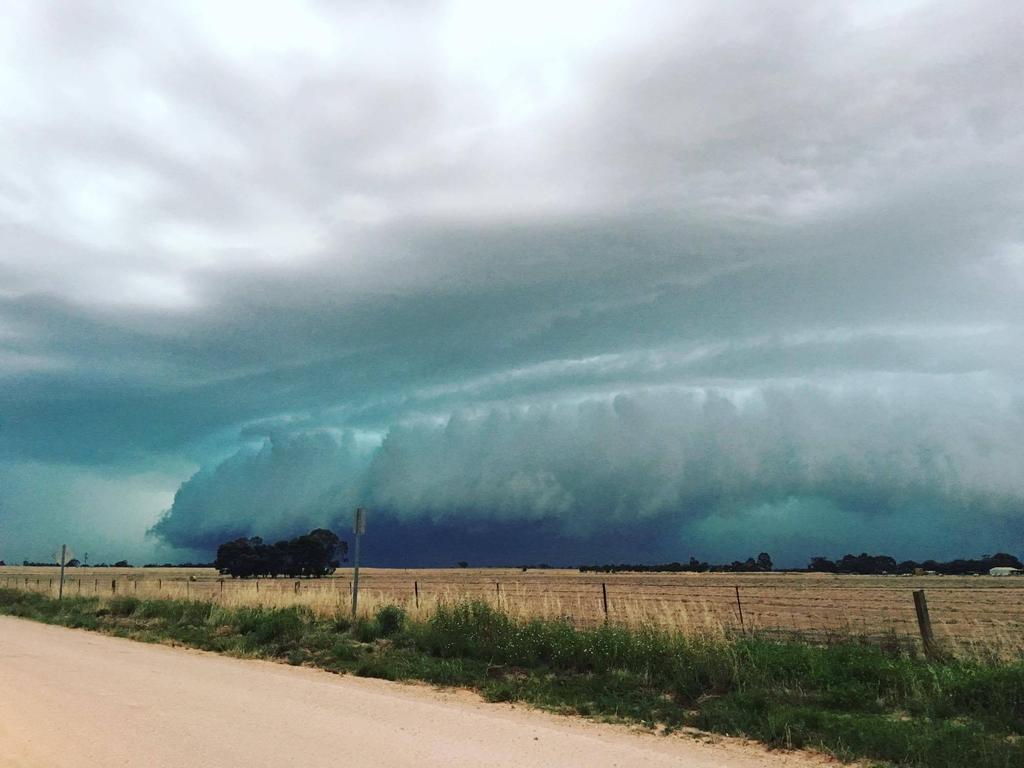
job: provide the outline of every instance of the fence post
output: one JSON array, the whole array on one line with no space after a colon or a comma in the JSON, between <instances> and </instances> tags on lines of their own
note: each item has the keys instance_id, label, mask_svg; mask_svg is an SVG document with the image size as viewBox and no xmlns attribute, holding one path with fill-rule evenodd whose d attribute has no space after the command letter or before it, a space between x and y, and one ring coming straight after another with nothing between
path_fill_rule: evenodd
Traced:
<instances>
[{"instance_id":1,"label":"fence post","mask_svg":"<svg viewBox=\"0 0 1024 768\"><path fill-rule=\"evenodd\" d=\"M420 604L419 597L418 581L414 581L415 606L418 610Z\"/></svg>"},{"instance_id":2,"label":"fence post","mask_svg":"<svg viewBox=\"0 0 1024 768\"><path fill-rule=\"evenodd\" d=\"M357 507L355 511L353 530L355 538L353 569L353 575L351 584L352 606L352 617L354 622L357 616L358 597L359 585L360 551L361 535L365 534L365 509L361 507Z\"/></svg>"},{"instance_id":3,"label":"fence post","mask_svg":"<svg viewBox=\"0 0 1024 768\"><path fill-rule=\"evenodd\" d=\"M738 585L735 588L736 599L738 610L741 627L741 631L746 634L744 617L743 614L739 588Z\"/></svg>"},{"instance_id":4,"label":"fence post","mask_svg":"<svg viewBox=\"0 0 1024 768\"><path fill-rule=\"evenodd\" d=\"M938 649L935 643L931 622L924 590L914 590L913 596L919 629L925 654L929 658L936 658L938 655Z\"/></svg>"},{"instance_id":5,"label":"fence post","mask_svg":"<svg viewBox=\"0 0 1024 768\"><path fill-rule=\"evenodd\" d=\"M294 590L295 594L298 594L300 590L300 586L301 582L299 581L295 581L294 586Z\"/></svg>"},{"instance_id":6,"label":"fence post","mask_svg":"<svg viewBox=\"0 0 1024 768\"><path fill-rule=\"evenodd\" d=\"M219 589L221 602L223 602L224 584L224 579L220 579L219 582Z\"/></svg>"},{"instance_id":7,"label":"fence post","mask_svg":"<svg viewBox=\"0 0 1024 768\"><path fill-rule=\"evenodd\" d=\"M496 582L496 594L498 602L500 602L501 596L500 582Z\"/></svg>"},{"instance_id":8,"label":"fence post","mask_svg":"<svg viewBox=\"0 0 1024 768\"><path fill-rule=\"evenodd\" d=\"M606 584L602 582L602 598L605 621L607 621L609 616L608 598L607 593Z\"/></svg>"},{"instance_id":9,"label":"fence post","mask_svg":"<svg viewBox=\"0 0 1024 768\"><path fill-rule=\"evenodd\" d=\"M111 590L112 594L116 594L116 579L112 579L111 582Z\"/></svg>"},{"instance_id":10,"label":"fence post","mask_svg":"<svg viewBox=\"0 0 1024 768\"><path fill-rule=\"evenodd\" d=\"M66 544L62 544L60 563L60 578L58 600L62 600L65 576L65 569L67 558L67 548Z\"/></svg>"}]
</instances>

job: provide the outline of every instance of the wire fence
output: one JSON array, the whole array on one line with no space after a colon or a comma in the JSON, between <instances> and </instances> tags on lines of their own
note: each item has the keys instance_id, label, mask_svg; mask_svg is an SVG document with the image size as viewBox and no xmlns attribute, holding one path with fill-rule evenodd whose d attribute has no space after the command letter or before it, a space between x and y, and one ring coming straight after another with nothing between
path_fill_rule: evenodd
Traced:
<instances>
[{"instance_id":1,"label":"wire fence","mask_svg":"<svg viewBox=\"0 0 1024 768\"><path fill-rule=\"evenodd\" d=\"M607 622L652 626L685 632L720 633L752 632L826 642L854 637L874 642L916 646L921 630L913 597L914 590L925 589L936 641L952 653L1024 657L1024 579L967 578L835 577L824 579L809 576L720 574L667 576L654 574L584 574L566 571L427 571L368 569L361 573L360 606L368 613L385 604L398 604L414 615L428 616L438 604L470 600L483 601L521 618L562 618L584 628ZM325 579L227 579L208 569L187 576L180 570L141 569L128 573L106 573L94 568L89 574L72 572L65 580L65 596L166 598L208 601L228 605L274 606L303 605L323 614L344 611L350 605L352 578L348 569ZM46 571L36 574L0 572L0 586L57 595L59 575Z\"/></svg>"}]
</instances>

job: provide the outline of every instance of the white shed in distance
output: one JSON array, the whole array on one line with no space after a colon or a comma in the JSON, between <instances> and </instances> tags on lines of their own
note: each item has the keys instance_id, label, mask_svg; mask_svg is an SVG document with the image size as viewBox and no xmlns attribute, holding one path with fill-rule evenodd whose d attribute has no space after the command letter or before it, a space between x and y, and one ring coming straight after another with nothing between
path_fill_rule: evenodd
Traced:
<instances>
[{"instance_id":1,"label":"white shed in distance","mask_svg":"<svg viewBox=\"0 0 1024 768\"><path fill-rule=\"evenodd\" d=\"M1024 573L1021 569L1010 567L992 567L989 572L989 576L1012 576Z\"/></svg>"}]
</instances>

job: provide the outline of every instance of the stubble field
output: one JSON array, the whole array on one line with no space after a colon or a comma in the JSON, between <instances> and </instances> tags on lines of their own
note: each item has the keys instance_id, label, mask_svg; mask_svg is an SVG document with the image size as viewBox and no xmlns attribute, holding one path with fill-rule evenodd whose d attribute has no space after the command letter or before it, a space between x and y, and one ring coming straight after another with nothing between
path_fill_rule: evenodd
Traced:
<instances>
[{"instance_id":1,"label":"stubble field","mask_svg":"<svg viewBox=\"0 0 1024 768\"><path fill-rule=\"evenodd\" d=\"M370 612L384 604L401 604L412 616L427 617L441 601L483 600L517 617L565 618L584 628L606 620L636 626L645 624L690 633L726 633L752 631L824 641L855 636L877 642L916 645L918 634L912 591L924 589L937 641L957 655L987 655L1005 658L1024 656L1024 578L920 576L916 577L809 574L586 574L571 570L468 569L361 569L359 611ZM331 578L235 580L221 577L214 569L118 568L77 568L66 571L65 594L106 597L124 595L216 601L227 605L306 606L322 615L347 610L351 604L352 569L341 569ZM58 568L0 567L0 585L57 595Z\"/></svg>"}]
</instances>

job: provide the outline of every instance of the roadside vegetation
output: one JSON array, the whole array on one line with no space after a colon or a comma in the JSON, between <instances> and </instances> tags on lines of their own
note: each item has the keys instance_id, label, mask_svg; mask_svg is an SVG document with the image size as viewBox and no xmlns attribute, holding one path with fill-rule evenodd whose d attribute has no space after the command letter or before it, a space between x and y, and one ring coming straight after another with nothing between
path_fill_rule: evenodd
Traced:
<instances>
[{"instance_id":1,"label":"roadside vegetation","mask_svg":"<svg viewBox=\"0 0 1024 768\"><path fill-rule=\"evenodd\" d=\"M583 630L561 620L518 621L483 603L442 604L426 621L410 621L400 607L387 606L352 623L347 616L325 617L298 606L276 609L173 600L71 598L60 602L40 594L0 588L0 613L151 642L183 645L242 657L274 659L369 677L469 687L493 701L519 701L550 710L673 730L686 726L724 734L745 735L777 748L820 748L846 760L867 759L871 764L939 768L1018 768L1024 764L1024 661L1009 663L977 659L925 660L906 650L849 641L823 646L753 637L704 637L609 625Z\"/></svg>"}]
</instances>

